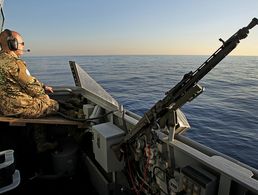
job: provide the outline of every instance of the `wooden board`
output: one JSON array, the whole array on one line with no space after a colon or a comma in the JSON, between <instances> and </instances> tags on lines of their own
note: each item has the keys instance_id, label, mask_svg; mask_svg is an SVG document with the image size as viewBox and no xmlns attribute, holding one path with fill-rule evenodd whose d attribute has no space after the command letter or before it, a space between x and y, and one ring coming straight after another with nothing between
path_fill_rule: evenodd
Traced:
<instances>
[{"instance_id":1,"label":"wooden board","mask_svg":"<svg viewBox=\"0 0 258 195\"><path fill-rule=\"evenodd\" d=\"M55 116L51 116L43 118L31 119L18 118L12 117L8 117L0 116L0 122L5 122L9 123L10 126L26 126L26 124L44 124L69 125L74 125L79 127L77 128L82 128L86 126L83 122L70 120L62 118L63 117Z\"/></svg>"}]
</instances>

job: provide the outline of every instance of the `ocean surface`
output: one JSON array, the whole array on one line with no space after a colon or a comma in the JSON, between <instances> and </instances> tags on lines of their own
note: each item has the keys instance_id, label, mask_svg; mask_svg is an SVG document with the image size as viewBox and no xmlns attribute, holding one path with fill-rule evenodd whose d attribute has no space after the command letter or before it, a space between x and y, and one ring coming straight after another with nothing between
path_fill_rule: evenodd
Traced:
<instances>
[{"instance_id":1,"label":"ocean surface","mask_svg":"<svg viewBox=\"0 0 258 195\"><path fill-rule=\"evenodd\" d=\"M191 128L184 134L196 141L234 158L248 165L258 169L258 57L250 57L228 56L221 62L199 82L206 89L203 93L191 102L184 105L181 110L184 112L189 121ZM37 77L41 81L51 86L74 85L73 77L70 71L69 61L74 61L80 65L85 70L111 94L115 98L129 110L141 115L155 104L159 100L163 98L165 93L175 85L182 79L183 75L198 68L209 56L72 56L30 57L28 56L23 58L27 63L29 69L32 75Z\"/></svg>"}]
</instances>

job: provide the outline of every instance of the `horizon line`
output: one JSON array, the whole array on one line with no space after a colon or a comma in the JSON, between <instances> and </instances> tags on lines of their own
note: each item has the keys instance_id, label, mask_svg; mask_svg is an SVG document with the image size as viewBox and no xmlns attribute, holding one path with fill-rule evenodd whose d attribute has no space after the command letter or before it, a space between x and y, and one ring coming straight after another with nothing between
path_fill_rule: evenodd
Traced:
<instances>
[{"instance_id":1,"label":"horizon line","mask_svg":"<svg viewBox=\"0 0 258 195\"><path fill-rule=\"evenodd\" d=\"M26 55L26 54L22 56L25 57L57 57L74 56L107 56L210 56L212 55L204 54L77 54L73 55L69 54L70 55L65 54L49 55L44 55L46 54L40 55ZM230 56L233 57L258 57L258 55L244 55L230 54L224 57Z\"/></svg>"}]
</instances>

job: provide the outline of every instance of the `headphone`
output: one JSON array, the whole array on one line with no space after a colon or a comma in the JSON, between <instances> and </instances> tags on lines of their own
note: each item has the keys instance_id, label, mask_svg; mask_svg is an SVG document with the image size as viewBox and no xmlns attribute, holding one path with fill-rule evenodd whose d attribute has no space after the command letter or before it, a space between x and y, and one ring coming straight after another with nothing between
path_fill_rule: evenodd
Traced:
<instances>
[{"instance_id":1,"label":"headphone","mask_svg":"<svg viewBox=\"0 0 258 195\"><path fill-rule=\"evenodd\" d=\"M7 42L8 47L11 51L15 51L18 50L18 40L12 35L12 31L8 29L3 30L6 32L8 36L6 40Z\"/></svg>"}]
</instances>

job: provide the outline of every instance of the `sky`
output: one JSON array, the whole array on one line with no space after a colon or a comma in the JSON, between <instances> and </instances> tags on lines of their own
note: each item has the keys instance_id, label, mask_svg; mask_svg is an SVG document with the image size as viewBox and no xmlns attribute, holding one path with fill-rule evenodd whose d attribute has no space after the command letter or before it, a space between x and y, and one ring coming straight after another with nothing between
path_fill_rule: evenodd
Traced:
<instances>
[{"instance_id":1,"label":"sky","mask_svg":"<svg viewBox=\"0 0 258 195\"><path fill-rule=\"evenodd\" d=\"M254 17L258 18L258 0L141 0L47 0L43 1L37 0L5 0L4 9L5 19L5 23L4 27L18 32L23 36L25 43L25 47L30 48L31 52L25 55L43 56L46 55L210 55L220 47L221 43L218 39L226 40L238 30L243 27L248 25ZM230 54L235 55L245 55L258 56L258 25L251 30L247 39L242 40L238 47Z\"/></svg>"}]
</instances>

